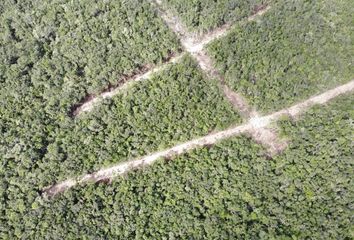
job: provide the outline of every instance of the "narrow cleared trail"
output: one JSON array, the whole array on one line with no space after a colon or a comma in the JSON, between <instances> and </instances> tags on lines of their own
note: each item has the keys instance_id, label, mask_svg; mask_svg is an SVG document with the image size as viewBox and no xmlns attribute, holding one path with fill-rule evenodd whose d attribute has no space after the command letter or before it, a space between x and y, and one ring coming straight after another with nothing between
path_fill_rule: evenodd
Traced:
<instances>
[{"instance_id":1,"label":"narrow cleared trail","mask_svg":"<svg viewBox=\"0 0 354 240\"><path fill-rule=\"evenodd\" d=\"M232 30L233 24L227 23L220 27L216 28L201 36L192 37L192 36L187 34L188 37L184 39L183 44L184 42L184 47L191 53L195 52L199 52L203 50L205 46L212 42L225 36ZM256 18L263 15L271 9L270 5L265 7L261 9L260 9L256 12L244 20L240 20L239 23L246 22L250 22L256 20ZM179 22L178 24L182 25L183 24Z\"/></svg>"},{"instance_id":2,"label":"narrow cleared trail","mask_svg":"<svg viewBox=\"0 0 354 240\"><path fill-rule=\"evenodd\" d=\"M211 78L218 79L225 97L231 104L241 115L244 119L248 119L252 117L256 116L256 111L250 107L246 100L240 95L234 91L233 91L225 84L223 76L214 68L213 63L213 61L203 50L199 52L195 52L191 53L194 58L195 58L200 68Z\"/></svg>"},{"instance_id":3,"label":"narrow cleared trail","mask_svg":"<svg viewBox=\"0 0 354 240\"><path fill-rule=\"evenodd\" d=\"M297 104L265 116L256 116L252 118L245 124L199 138L180 144L168 149L134 160L118 164L109 168L106 168L91 174L84 175L75 179L70 179L43 189L43 196L49 198L61 193L79 184L92 183L104 180L109 180L113 178L124 174L134 169L145 167L151 165L159 159L164 158L169 158L189 151L196 148L211 145L234 136L243 134L260 135L259 138L262 138L262 132L260 133L259 130L268 131L270 125L284 116L288 116L295 118L317 104L322 105L343 94L354 92L354 78L351 82L317 95ZM280 150L284 147L284 143L278 142L273 147L274 153Z\"/></svg>"},{"instance_id":4,"label":"narrow cleared trail","mask_svg":"<svg viewBox=\"0 0 354 240\"><path fill-rule=\"evenodd\" d=\"M140 74L135 75L127 79L124 84L103 92L95 96L89 97L81 103L76 106L72 111L72 116L78 116L85 112L90 112L96 106L104 99L113 97L123 90L126 89L135 83L139 81L145 80L150 78L156 73L163 71L168 66L176 63L188 52L194 55L202 52L204 47L211 42L226 35L231 29L232 25L226 24L203 35L198 37L193 37L185 28L178 18L167 13L158 8L158 11L161 17L172 31L176 33L180 38L182 46L184 47L186 51L177 55L172 57L164 63L160 65L146 71ZM248 21L252 21L258 16L262 15L271 8L269 7L261 10L247 19ZM161 5L161 1L156 1L154 4ZM153 4L153 0L149 1Z\"/></svg>"},{"instance_id":5,"label":"narrow cleared trail","mask_svg":"<svg viewBox=\"0 0 354 240\"><path fill-rule=\"evenodd\" d=\"M247 119L256 115L255 110L250 107L245 99L240 95L232 90L226 85L222 76L214 66L213 60L208 55L203 48L211 42L216 40L226 35L230 30L232 26L231 24L227 24L208 33L200 37L194 37L193 34L189 33L187 29L179 18L173 15L168 11L163 9L163 3L159 0L149 0L155 6L160 16L171 30L180 37L180 41L185 50L192 55L200 67L209 77L218 79L221 85L221 88L225 96L234 107L243 117ZM262 15L271 8L268 6L258 11L248 18L246 21L253 21L257 17Z\"/></svg>"},{"instance_id":6,"label":"narrow cleared trail","mask_svg":"<svg viewBox=\"0 0 354 240\"><path fill-rule=\"evenodd\" d=\"M169 11L162 9L164 8L160 0L150 1L154 4L161 18L165 21L166 25L180 37L181 43L185 50L192 55L202 70L207 74L209 78L216 79L219 81L220 87L223 92L225 97L234 108L235 110L239 112L243 119L248 119L256 117L259 115L254 108L251 107L246 100L239 94L231 89L225 82L224 78L214 66L216 65L203 48L212 41L222 37L229 33L232 26L227 24L206 34L200 38L194 37L177 17L172 15ZM286 141L277 138L276 129L257 129L259 130L250 132L250 135L259 143L268 148L269 155L271 156L279 152L287 146ZM253 21L258 17L266 13L271 7L267 6L262 8L246 19L246 22Z\"/></svg>"},{"instance_id":7,"label":"narrow cleared trail","mask_svg":"<svg viewBox=\"0 0 354 240\"><path fill-rule=\"evenodd\" d=\"M206 33L202 35L197 35L189 32L182 21L178 17L174 15L170 12L165 10L163 5L160 0L149 0L149 2L155 6L158 13L165 23L173 32L179 36L181 43L187 52L191 53L198 52L202 51L206 45L228 34L234 25L230 23L227 23ZM260 9L244 20L240 20L239 22L246 22L253 21L259 16L263 15L270 10L271 6L267 6Z\"/></svg>"},{"instance_id":8,"label":"narrow cleared trail","mask_svg":"<svg viewBox=\"0 0 354 240\"><path fill-rule=\"evenodd\" d=\"M160 72L167 68L169 66L178 62L185 54L186 53L181 53L171 58L165 63L141 74L136 75L130 78L123 84L117 87L107 91L105 91L98 95L86 101L73 110L73 116L77 116L85 112L90 112L96 106L104 99L108 98L112 98L123 90L128 88L135 83L144 80L151 78L155 73Z\"/></svg>"},{"instance_id":9,"label":"narrow cleared trail","mask_svg":"<svg viewBox=\"0 0 354 240\"><path fill-rule=\"evenodd\" d=\"M227 24L202 36L195 36L188 32L178 17L172 15L168 12L164 11L160 0L150 0L151 3L155 5L158 12L168 27L178 35L181 43L185 51L179 55L171 58L166 63L152 69L148 69L144 73L136 75L127 80L123 85L102 93L98 96L89 99L81 105L74 111L74 115L78 115L84 112L90 111L103 99L112 97L135 82L150 78L153 74L161 71L171 64L178 62L181 57L188 53L193 56L203 71L210 77L218 79L225 96L234 107L247 121L247 123L186 142L165 150L161 151L130 161L124 162L108 168L105 168L94 173L67 180L45 188L43 190L43 197L49 198L61 193L79 184L95 183L96 182L110 180L115 177L125 174L131 170L151 165L159 159L164 158L170 158L177 155L182 154L198 147L212 145L222 140L235 136L243 134L250 136L258 143L266 147L270 156L280 153L287 147L287 141L278 138L276 131L271 124L276 122L280 118L284 116L289 116L293 118L299 115L316 104L323 104L340 95L354 91L354 80L348 83L310 98L297 104L265 116L260 116L255 109L251 108L242 96L235 92L226 85L222 76L215 68L213 61L205 52L204 47L211 42L226 35L233 25ZM261 9L253 15L246 19L246 21L253 21L259 16L267 12L271 8L268 6Z\"/></svg>"}]
</instances>

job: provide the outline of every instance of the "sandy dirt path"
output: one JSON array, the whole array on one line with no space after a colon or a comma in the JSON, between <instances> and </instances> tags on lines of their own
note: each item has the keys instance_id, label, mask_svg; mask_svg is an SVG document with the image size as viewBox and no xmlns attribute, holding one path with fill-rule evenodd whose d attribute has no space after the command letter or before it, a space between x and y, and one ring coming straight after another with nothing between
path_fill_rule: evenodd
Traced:
<instances>
[{"instance_id":1,"label":"sandy dirt path","mask_svg":"<svg viewBox=\"0 0 354 240\"><path fill-rule=\"evenodd\" d=\"M199 65L202 70L211 78L218 79L221 85L221 88L225 96L238 112L239 111L244 118L248 119L257 115L256 111L250 107L246 100L242 96L235 92L226 85L223 78L216 68L214 62L208 55L204 49L205 46L211 42L216 40L226 35L231 30L231 24L227 24L219 28L213 30L200 37L194 37L192 33L189 33L187 29L178 17L173 15L168 11L164 10L162 2L159 0L150 0L151 3L156 6L157 11L166 24L174 33L180 37L180 41L185 50L192 55ZM269 6L261 9L245 20L248 21L253 21L257 17L262 15L268 11L270 8Z\"/></svg>"},{"instance_id":2,"label":"sandy dirt path","mask_svg":"<svg viewBox=\"0 0 354 240\"><path fill-rule=\"evenodd\" d=\"M77 116L85 112L90 112L96 106L104 99L113 97L119 93L123 90L128 88L134 84L134 83L145 80L151 78L154 74L162 71L172 64L174 64L178 62L185 54L184 52L173 57L168 61L167 62L148 71L144 73L136 75L127 80L124 84L108 91L103 92L97 96L94 97L83 103L73 111L73 116Z\"/></svg>"},{"instance_id":3,"label":"sandy dirt path","mask_svg":"<svg viewBox=\"0 0 354 240\"><path fill-rule=\"evenodd\" d=\"M199 66L208 76L210 78L219 80L220 86L226 98L231 104L241 115L244 119L248 119L257 115L255 110L250 107L250 106L244 98L240 95L231 89L225 84L223 76L214 68L212 59L206 54L204 50L203 50L199 52L193 52L192 55L196 60Z\"/></svg>"},{"instance_id":4,"label":"sandy dirt path","mask_svg":"<svg viewBox=\"0 0 354 240\"><path fill-rule=\"evenodd\" d=\"M190 53L194 53L196 54L202 51L205 46L211 42L227 34L230 30L232 25L228 24L220 27L209 32L204 35L197 37L192 37L191 34L186 31L182 23L177 18L166 13L160 10L159 12L166 23L174 32L178 34L181 39L181 42L184 48ZM136 75L126 80L126 83L108 91L105 91L96 96L89 98L74 109L73 108L72 116L77 116L85 112L90 112L96 106L104 99L113 97L123 90L126 89L136 82L151 78L154 74L164 70L168 65L178 62L185 53L181 53L160 66L157 66L151 69L144 73ZM258 16L263 14L271 8L267 7L248 18L248 21L254 20ZM162 3L159 1L155 1L159 4Z\"/></svg>"},{"instance_id":5,"label":"sandy dirt path","mask_svg":"<svg viewBox=\"0 0 354 240\"><path fill-rule=\"evenodd\" d=\"M256 110L249 105L245 98L244 98L239 94L231 89L225 82L224 78L215 67L213 60L208 55L204 48L207 44L224 36L231 31L231 24L227 24L206 34L200 38L194 37L177 17L172 15L169 11L164 10L161 1L156 0L151 2L155 5L160 16L165 22L168 27L176 34L179 35L181 43L185 50L192 55L202 70L207 74L209 78L219 80L220 87L222 90L227 100L231 103L235 110L239 112L243 119L248 119L253 118L259 115ZM269 155L272 156L286 148L287 144L286 141L278 138L276 129L265 129L261 128L254 131L250 131L250 136L254 138L256 142L266 147L267 147ZM270 9L270 5L259 10L244 21L240 22L245 22L254 21L257 17L262 15Z\"/></svg>"},{"instance_id":6,"label":"sandy dirt path","mask_svg":"<svg viewBox=\"0 0 354 240\"><path fill-rule=\"evenodd\" d=\"M92 174L88 174L77 178L78 179L70 179L46 188L43 191L43 196L47 198L52 197L64 191L69 189L78 184L83 184L91 182L96 182L113 178L124 174L131 170L144 167L151 165L158 160L162 158L169 158L186 152L196 148L211 145L237 135L253 133L253 132L257 133L258 130L267 128L270 124L276 122L281 116L288 116L295 118L317 104L321 105L326 103L342 94L354 92L354 79L350 82L323 93L312 97L305 101L299 103L290 107L265 116L257 116L252 118L245 124L199 138L180 144L168 149L154 153L150 155L134 160L118 164L114 166L100 170Z\"/></svg>"}]
</instances>

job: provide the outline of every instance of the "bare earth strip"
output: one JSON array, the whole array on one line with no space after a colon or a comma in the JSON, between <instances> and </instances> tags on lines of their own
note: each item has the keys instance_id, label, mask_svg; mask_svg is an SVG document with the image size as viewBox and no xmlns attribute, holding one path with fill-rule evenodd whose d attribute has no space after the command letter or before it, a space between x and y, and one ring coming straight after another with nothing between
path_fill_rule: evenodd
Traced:
<instances>
[{"instance_id":1,"label":"bare earth strip","mask_svg":"<svg viewBox=\"0 0 354 240\"><path fill-rule=\"evenodd\" d=\"M104 92L99 95L100 96L95 97L84 103L80 106L74 110L73 115L76 116L82 113L91 111L95 106L96 106L104 99L113 97L123 90L129 87L136 82L151 78L153 74L162 71L167 68L167 66L178 62L185 54L183 53L173 57L167 62L162 65L152 69L142 74L138 75L135 76L130 79L124 84L120 86L109 91Z\"/></svg>"},{"instance_id":2,"label":"bare earth strip","mask_svg":"<svg viewBox=\"0 0 354 240\"><path fill-rule=\"evenodd\" d=\"M168 27L180 37L181 42L184 47L188 52L193 53L202 51L205 46L211 42L220 38L228 34L231 29L233 25L229 23L227 23L220 27L212 30L209 32L201 36L196 36L188 31L182 22L178 17L173 15L169 12L164 10L162 2L159 0L150 0L150 2L156 6L160 16L165 22ZM245 21L254 21L257 17L262 15L269 11L271 7L267 5L267 7L261 9L252 15L248 17Z\"/></svg>"},{"instance_id":3,"label":"bare earth strip","mask_svg":"<svg viewBox=\"0 0 354 240\"><path fill-rule=\"evenodd\" d=\"M229 88L225 82L224 78L217 70L213 61L204 50L204 47L211 42L226 35L231 30L231 25L227 24L205 35L200 39L198 39L188 32L181 21L176 16L172 16L168 11L163 10L161 1L155 0L155 4L160 15L170 29L180 36L181 43L185 50L191 54L197 62L202 70L211 78L218 79L222 90L226 98L241 115L245 120L259 116L255 109L251 107L241 95ZM272 156L286 148L287 142L278 138L275 129L258 129L250 132L250 135L259 143L268 148L269 155ZM259 16L260 16L267 12L270 8L268 5L267 7L260 9L253 15L246 19L246 22L253 21Z\"/></svg>"},{"instance_id":4,"label":"bare earth strip","mask_svg":"<svg viewBox=\"0 0 354 240\"><path fill-rule=\"evenodd\" d=\"M159 159L162 158L168 158L176 155L181 154L196 148L211 145L228 138L242 134L256 133L258 131L262 129L266 129L270 124L275 122L284 116L296 117L310 108L317 104L324 104L340 95L354 91L354 79L353 81L308 99L291 107L284 109L266 116L256 117L251 118L248 123L223 131L215 133L177 145L169 149L163 151L157 152L139 159L119 164L115 166L101 170L92 174L88 174L82 177L75 179L70 179L52 186L48 187L43 190L43 197L52 197L78 184L82 184L92 182L96 182L113 178L126 173L131 170L151 165Z\"/></svg>"},{"instance_id":5,"label":"bare earth strip","mask_svg":"<svg viewBox=\"0 0 354 240\"><path fill-rule=\"evenodd\" d=\"M191 38L187 39L184 40L185 44L185 46L188 50L188 51L192 53L194 52L198 52L202 51L204 47L210 43L227 35L230 31L233 26L232 24L227 23L220 27L215 29L204 35L200 37ZM268 6L262 9L261 9L252 15L250 16L245 20L244 21L248 22L256 20L256 18L263 15L272 8Z\"/></svg>"},{"instance_id":6,"label":"bare earth strip","mask_svg":"<svg viewBox=\"0 0 354 240\"><path fill-rule=\"evenodd\" d=\"M218 79L221 85L221 88L224 94L227 99L233 106L242 116L243 118L248 119L251 117L256 116L256 114L255 110L250 107L247 102L242 96L237 93L233 91L225 84L224 79L218 71L214 68L212 59L202 50L203 51L197 52L193 52L192 55L196 60L202 70L204 70L210 78L213 78Z\"/></svg>"},{"instance_id":7,"label":"bare earth strip","mask_svg":"<svg viewBox=\"0 0 354 240\"><path fill-rule=\"evenodd\" d=\"M197 54L201 52L206 45L215 40L224 36L230 31L231 25L227 24L208 33L198 38L191 37L191 35L187 32L183 26L176 17L168 15L169 14L159 11L163 19L170 28L181 37L181 42L185 49L190 53ZM76 116L80 115L82 113L91 111L94 107L98 105L103 99L107 98L111 98L118 94L121 91L132 85L133 83L147 79L149 79L153 74L161 71L165 69L169 65L177 62L185 53L182 53L177 56L173 57L168 61L160 66L154 68L145 73L134 76L130 79L127 79L126 83L118 87L108 91L102 93L89 99L73 110L73 115ZM248 18L248 22L256 19L254 18L263 14L271 8L267 7Z\"/></svg>"},{"instance_id":8,"label":"bare earth strip","mask_svg":"<svg viewBox=\"0 0 354 240\"><path fill-rule=\"evenodd\" d=\"M268 154L270 158L282 152L287 148L288 144L287 140L281 139L279 138L277 134L277 130L269 127L264 127L266 128L255 128L251 130L247 131L250 135L257 143L262 145L267 148Z\"/></svg>"},{"instance_id":9,"label":"bare earth strip","mask_svg":"<svg viewBox=\"0 0 354 240\"><path fill-rule=\"evenodd\" d=\"M178 17L172 15L170 12L163 9L162 2L159 0L150 0L151 3L155 5L160 16L165 22L168 27L180 37L181 44L185 49L188 52L193 56L199 65L201 69L207 73L210 77L218 79L221 83L221 87L226 97L229 101L241 114L241 115L247 119L251 117L256 115L255 110L250 107L245 99L241 96L226 86L223 78L214 67L212 59L208 56L204 50L204 47L211 42L226 35L231 29L231 25L227 24L206 34L199 39L192 36L192 34L188 32L186 28L182 22ZM260 10L245 20L247 21L251 21L255 20L257 16L261 16L271 8L269 6Z\"/></svg>"}]
</instances>

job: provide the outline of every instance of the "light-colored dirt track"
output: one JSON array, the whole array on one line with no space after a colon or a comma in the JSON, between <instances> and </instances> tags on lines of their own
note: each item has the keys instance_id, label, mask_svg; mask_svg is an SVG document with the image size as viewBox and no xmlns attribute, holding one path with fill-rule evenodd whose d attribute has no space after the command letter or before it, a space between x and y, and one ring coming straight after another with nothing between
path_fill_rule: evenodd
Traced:
<instances>
[{"instance_id":1,"label":"light-colored dirt track","mask_svg":"<svg viewBox=\"0 0 354 240\"><path fill-rule=\"evenodd\" d=\"M186 31L184 26L177 18L162 11L159 12L166 23L172 30L180 36L183 47L190 53L200 53L206 45L215 40L225 35L230 31L231 25L227 24L208 33L202 36L196 38ZM153 74L161 71L167 67L168 65L176 63L181 57L184 53L173 57L163 65L155 67L147 72L134 76L126 80L126 83L111 90L103 92L97 96L88 99L80 105L73 110L73 115L76 116L80 115L82 113L91 111L94 107L98 105L103 99L107 98L111 98L118 94L121 91L132 85L133 83L147 79L149 79ZM269 7L260 11L248 18L249 22L253 20L258 16L263 14L270 9ZM162 1L156 1L156 3L160 5Z\"/></svg>"},{"instance_id":2,"label":"light-colored dirt track","mask_svg":"<svg viewBox=\"0 0 354 240\"><path fill-rule=\"evenodd\" d=\"M113 178L134 169L149 166L161 158L165 158L184 153L193 149L214 144L225 139L242 134L256 134L261 129L265 129L272 123L278 120L280 117L285 116L295 117L317 104L324 104L340 95L354 91L354 79L348 83L310 98L307 100L285 109L276 112L266 116L257 116L252 118L245 124L199 138L178 145L166 150L154 153L136 160L134 160L116 165L109 168L103 169L95 173L86 175L77 179L70 179L52 186L44 189L43 193L45 197L52 197L78 184L82 184L90 182L95 182ZM275 148L275 152L280 149Z\"/></svg>"},{"instance_id":3,"label":"light-colored dirt track","mask_svg":"<svg viewBox=\"0 0 354 240\"><path fill-rule=\"evenodd\" d=\"M331 90L288 108L279 111L266 116L260 116L255 110L250 108L246 101L238 94L234 92L225 84L223 79L215 68L211 59L203 50L208 43L227 34L231 27L230 25L226 25L207 34L199 38L194 37L186 31L183 25L177 17L171 15L160 9L158 9L162 18L171 29L180 36L181 42L186 51L190 53L195 58L199 65L209 76L219 79L226 97L233 105L249 121L245 124L235 127L183 143L166 150L154 153L136 160L130 161L83 176L76 179L70 179L46 188L42 191L45 197L52 197L78 184L84 184L90 182L96 182L113 178L134 169L150 165L161 158L168 158L191 150L200 147L211 145L228 138L242 134L247 134L254 138L256 142L268 147L270 155L281 152L287 145L285 141L278 139L276 132L270 128L270 124L276 121L281 117L287 115L293 117L297 116L311 107L316 104L323 104L340 95L354 90L354 80L346 84ZM163 70L166 65L162 66L128 80L127 84L111 91L103 93L98 97L90 100L77 109L77 114L91 110L93 106L103 99L112 97L133 82L142 80L148 78L154 73ZM249 21L255 20L257 16L264 14L271 7L267 7L247 19ZM176 62L181 56L171 59L170 63ZM155 0L158 5L161 5L161 1Z\"/></svg>"},{"instance_id":4,"label":"light-colored dirt track","mask_svg":"<svg viewBox=\"0 0 354 240\"><path fill-rule=\"evenodd\" d=\"M155 1L159 13L161 17L165 22L168 27L178 35L180 36L181 43L185 50L191 54L197 62L202 70L211 78L219 80L220 86L226 98L241 115L245 119L249 119L258 116L256 110L251 107L243 97L236 92L229 88L225 82L223 77L214 66L215 66L214 62L208 55L204 49L205 46L212 41L226 35L230 31L231 25L227 24L222 27L208 33L201 37L201 39L193 37L187 30L179 19L163 9L160 1ZM259 143L267 147L270 155L273 155L286 147L285 141L278 139L275 131L268 129L259 129L256 131L250 132L252 137ZM261 9L247 19L245 21L254 21L256 17L262 15L267 12L270 8L269 6Z\"/></svg>"},{"instance_id":5,"label":"light-colored dirt track","mask_svg":"<svg viewBox=\"0 0 354 240\"><path fill-rule=\"evenodd\" d=\"M207 33L199 37L198 36L194 38L189 37L189 39L185 39L185 46L188 51L192 53L194 52L198 52L202 51L205 46L212 42L225 36L229 33L233 26L232 24L228 23ZM270 10L271 6L268 6L258 11L246 19L245 21L248 22L256 20L256 18L263 15Z\"/></svg>"},{"instance_id":6,"label":"light-colored dirt track","mask_svg":"<svg viewBox=\"0 0 354 240\"><path fill-rule=\"evenodd\" d=\"M172 58L169 61L160 66L158 66L144 73L134 76L130 79L127 80L126 83L118 87L108 91L101 93L100 95L93 98L85 102L80 106L74 110L73 115L76 116L81 114L85 112L89 112L104 99L113 97L123 90L127 88L133 84L140 81L151 78L155 73L162 71L168 67L169 65L177 63L185 54L186 53L182 53Z\"/></svg>"},{"instance_id":7,"label":"light-colored dirt track","mask_svg":"<svg viewBox=\"0 0 354 240\"><path fill-rule=\"evenodd\" d=\"M267 127L263 127L265 128L252 128L254 129L247 131L250 135L257 143L261 144L267 148L268 153L269 157L272 157L282 152L286 149L288 145L287 141L283 139L279 139L278 134L277 136L277 131L278 130Z\"/></svg>"},{"instance_id":8,"label":"light-colored dirt track","mask_svg":"<svg viewBox=\"0 0 354 240\"><path fill-rule=\"evenodd\" d=\"M207 73L207 75L211 78L218 79L221 85L221 88L226 98L233 106L243 117L247 119L253 116L255 116L255 110L251 109L246 100L240 95L233 91L224 83L224 80L220 73L214 68L212 59L206 54L204 50L199 51L201 52L193 52L192 55L196 60L202 70Z\"/></svg>"},{"instance_id":9,"label":"light-colored dirt track","mask_svg":"<svg viewBox=\"0 0 354 240\"><path fill-rule=\"evenodd\" d=\"M220 81L222 90L229 101L240 113L243 117L247 119L256 115L255 110L250 107L245 99L240 95L233 91L224 83L224 79L215 68L213 61L207 54L204 50L204 47L211 42L216 40L219 38L224 36L230 31L231 25L227 24L208 33L200 37L193 37L192 34L187 31L187 29L178 17L174 16L169 12L164 10L162 4L161 0L150 0L151 3L155 5L161 17L165 22L168 27L180 37L181 43L185 50L191 54L197 62L202 70L207 73L209 77L217 79ZM270 8L269 6L265 8L260 10L248 18L246 21L252 21L256 19L256 17L262 15L268 11Z\"/></svg>"}]
</instances>

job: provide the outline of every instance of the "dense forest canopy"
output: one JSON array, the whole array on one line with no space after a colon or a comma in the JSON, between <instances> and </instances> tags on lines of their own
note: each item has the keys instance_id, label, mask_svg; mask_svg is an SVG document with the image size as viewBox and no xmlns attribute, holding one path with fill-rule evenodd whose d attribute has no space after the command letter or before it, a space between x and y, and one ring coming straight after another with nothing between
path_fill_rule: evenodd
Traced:
<instances>
[{"instance_id":1,"label":"dense forest canopy","mask_svg":"<svg viewBox=\"0 0 354 240\"><path fill-rule=\"evenodd\" d=\"M66 0L44 1L27 0L23 1L0 0L0 116L1 201L0 205L1 215L0 232L9 232L13 230L2 223L14 217L20 221L24 209L30 208L34 199L40 196L40 191L43 186L51 183L60 176L64 177L69 172L62 172L64 167L71 164L62 164L69 156L68 146L56 144L61 138L70 138L74 133L74 128L84 127L80 122L75 122L69 115L70 108L88 94L97 93L111 84L116 84L122 76L145 66L158 64L180 49L176 36L166 27L148 3L139 1L70 1ZM81 169L87 165L83 161L77 168ZM73 149L79 145L70 145Z\"/></svg>"},{"instance_id":2,"label":"dense forest canopy","mask_svg":"<svg viewBox=\"0 0 354 240\"><path fill-rule=\"evenodd\" d=\"M3 146L3 167L0 173L5 195L3 221L10 216L20 217L25 209L31 208L32 202L40 197L41 190L45 187L59 181L95 170L153 152L210 132L215 130L222 129L232 124L240 123L240 117L224 98L215 81L206 79L190 57L186 56L178 63L169 67L164 71L147 80L132 87L111 99L106 100L92 112L81 115L77 119L65 118L65 124L56 130L48 126L42 130L45 138L45 130L51 131L45 142L46 146L41 145L37 152L30 152L31 148L37 148L31 142L27 143L13 131L5 133L6 139L19 139L22 145L17 144L13 147L9 144ZM26 131L31 131L30 126ZM36 124L35 120L32 124Z\"/></svg>"},{"instance_id":3,"label":"dense forest canopy","mask_svg":"<svg viewBox=\"0 0 354 240\"><path fill-rule=\"evenodd\" d=\"M74 105L106 89L122 84L130 75L163 63L182 50L177 37L163 22L149 1L127 0L51 0L1 0L0 6L0 239L159 239L312 238L339 239L352 238L351 224L354 220L351 213L353 194L353 95L340 98L325 107L317 107L296 121L284 119L278 125L289 142L289 149L272 159L267 158L265 149L246 136L230 139L215 145L197 149L172 159L160 159L152 168L135 170L122 178L114 179L111 184L94 184L82 185L52 199L43 199L42 190L53 183L132 159L242 122L240 115L225 99L216 80L207 78L189 54L150 78L131 86L110 99L105 99L90 112L74 117L69 114ZM225 77L225 83L242 94L254 105L265 111L287 105L316 92L347 81L353 76L353 45L352 3L348 1L321 0L316 2L273 0L271 12L254 22L238 24L227 37L210 45L208 49ZM244 18L265 6L269 1L194 0L190 1L164 0L164 4L181 17L192 31L203 31Z\"/></svg>"},{"instance_id":4,"label":"dense forest canopy","mask_svg":"<svg viewBox=\"0 0 354 240\"><path fill-rule=\"evenodd\" d=\"M271 0L162 0L162 3L167 7L172 9L181 19L190 30L202 32L218 27L226 23L233 22L249 16L268 5Z\"/></svg>"},{"instance_id":5,"label":"dense forest canopy","mask_svg":"<svg viewBox=\"0 0 354 240\"><path fill-rule=\"evenodd\" d=\"M2 136L0 150L7 159L15 159L20 162L29 162L27 168L31 169L33 162L43 158L49 145L57 136L58 132L72 124L72 120L68 114L73 106L88 95L97 93L111 85L118 83L120 78L144 66L158 64L180 49L176 36L166 27L148 3L133 0L129 1L70 1L66 0L46 1L13 1L7 0L0 3L1 14L0 47L0 112L1 116L0 131Z\"/></svg>"},{"instance_id":6,"label":"dense forest canopy","mask_svg":"<svg viewBox=\"0 0 354 240\"><path fill-rule=\"evenodd\" d=\"M82 115L64 129L59 130L56 138L48 147L48 151L42 160L38 163L42 169L46 169L45 174L51 176L52 182L67 179L71 174L75 176L128 160L153 152L196 137L205 135L212 131L225 128L232 124L240 123L240 117L225 100L215 81L205 78L195 63L190 57L186 56L181 62L171 66L150 79L139 83L111 99L107 100L91 112ZM46 177L46 185L50 178Z\"/></svg>"},{"instance_id":7,"label":"dense forest canopy","mask_svg":"<svg viewBox=\"0 0 354 240\"><path fill-rule=\"evenodd\" d=\"M245 97L258 109L268 112L288 106L293 103L353 79L354 71L354 30L353 17L354 1L350 0L338 1L331 0L309 1L299 1L283 0L272 3L272 8L259 20L237 25L229 35L209 45L209 52L215 60L217 66L224 75L227 83L236 91L240 93Z\"/></svg>"},{"instance_id":8,"label":"dense forest canopy","mask_svg":"<svg viewBox=\"0 0 354 240\"><path fill-rule=\"evenodd\" d=\"M90 239L217 239L307 239L350 239L353 219L351 206L354 195L353 169L353 109L354 99L353 94L339 99L325 107L319 105L297 121L285 119L280 122L284 134L290 141L289 148L283 153L271 160L265 158L265 150L248 138L239 137L221 142L215 146L197 149L173 159L163 160L151 167L132 172L124 178L116 178L111 185L101 184L80 186L50 201L35 201L23 220L22 225L18 225L18 219L11 218L3 224L19 235L40 239L50 235L55 239L83 237Z\"/></svg>"}]
</instances>

